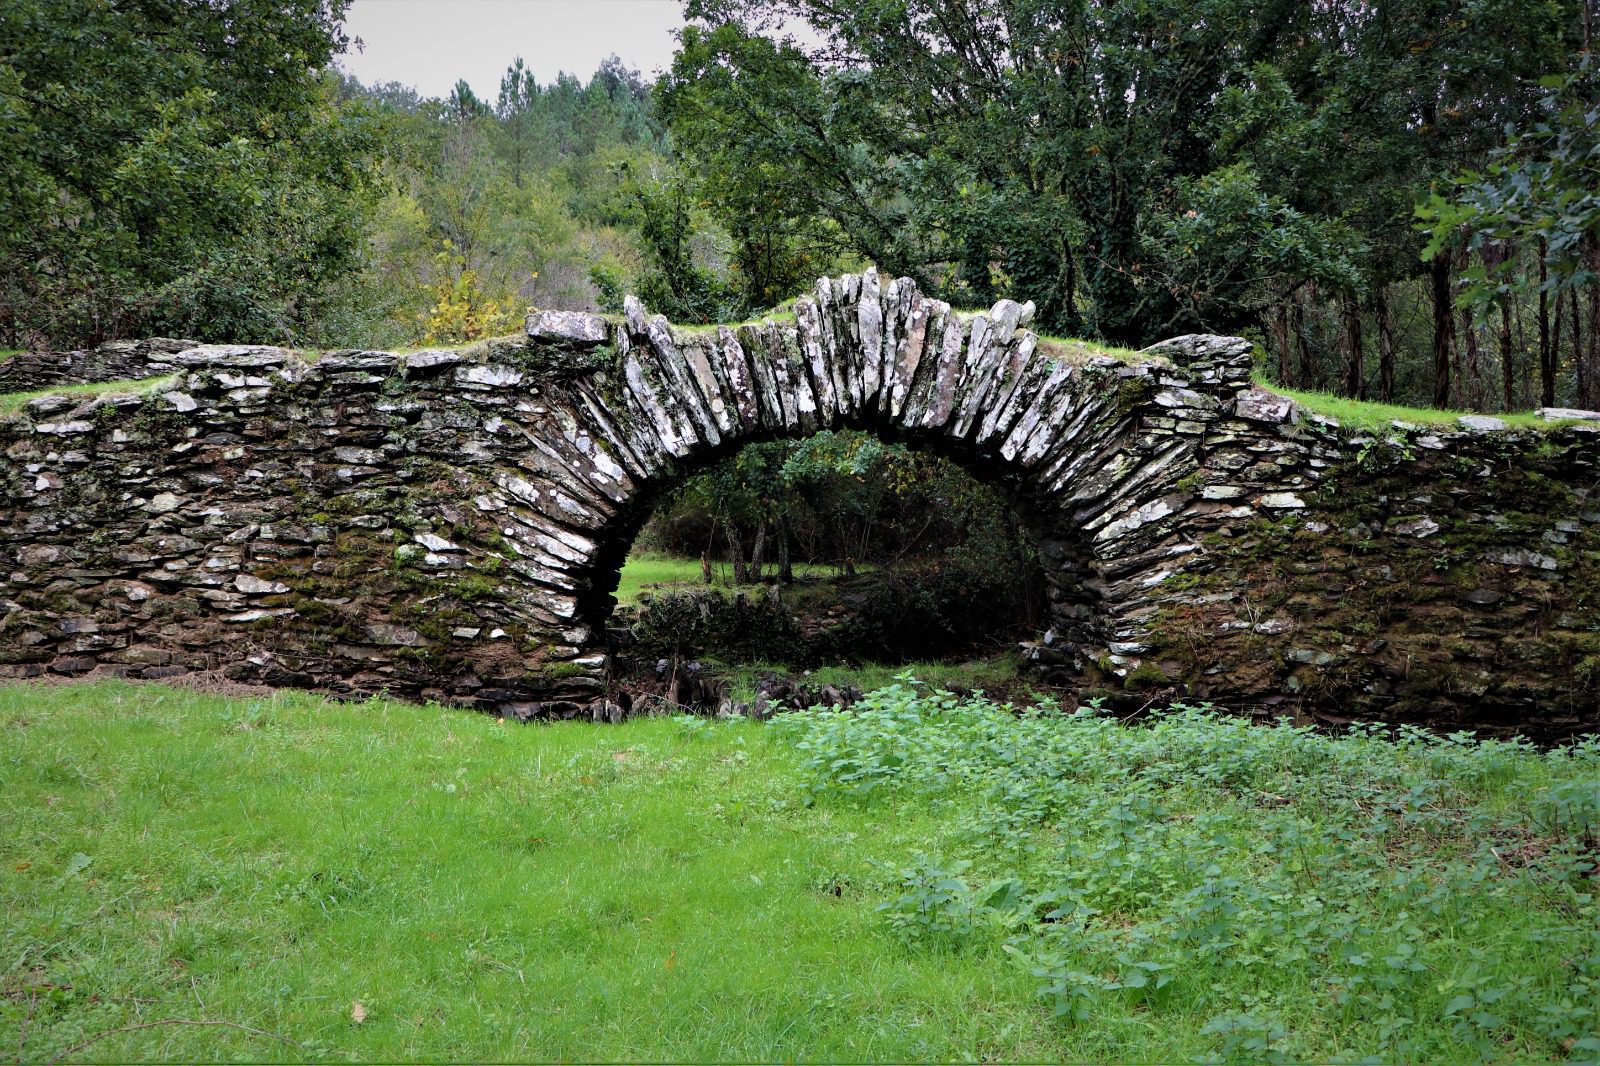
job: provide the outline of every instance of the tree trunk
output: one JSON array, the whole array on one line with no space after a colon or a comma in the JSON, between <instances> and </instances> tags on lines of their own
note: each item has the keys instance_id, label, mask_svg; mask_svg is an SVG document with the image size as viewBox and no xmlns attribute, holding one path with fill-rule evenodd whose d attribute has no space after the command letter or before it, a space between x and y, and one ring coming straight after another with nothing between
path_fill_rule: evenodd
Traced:
<instances>
[{"instance_id":1,"label":"tree trunk","mask_svg":"<svg viewBox=\"0 0 1600 1066\"><path fill-rule=\"evenodd\" d=\"M1580 409L1589 406L1588 397L1588 386L1581 332L1581 294L1574 288L1570 293L1569 303L1575 383L1574 402Z\"/></svg>"},{"instance_id":2,"label":"tree trunk","mask_svg":"<svg viewBox=\"0 0 1600 1066\"><path fill-rule=\"evenodd\" d=\"M1343 301L1345 325L1344 331L1346 351L1345 395L1358 399L1365 399L1365 376L1363 362L1363 346L1361 312L1359 303L1353 295L1347 295Z\"/></svg>"},{"instance_id":3,"label":"tree trunk","mask_svg":"<svg viewBox=\"0 0 1600 1066\"><path fill-rule=\"evenodd\" d=\"M778 580L781 584L793 584L794 578L790 549L790 534L787 518L780 515L777 524L777 546Z\"/></svg>"},{"instance_id":4,"label":"tree trunk","mask_svg":"<svg viewBox=\"0 0 1600 1066\"><path fill-rule=\"evenodd\" d=\"M1561 336L1566 295L1564 291L1558 291L1553 305L1550 362L1552 385L1550 391L1553 400L1556 393L1554 379L1558 377L1561 364Z\"/></svg>"},{"instance_id":5,"label":"tree trunk","mask_svg":"<svg viewBox=\"0 0 1600 1066\"><path fill-rule=\"evenodd\" d=\"M1509 300L1502 300L1500 308L1501 320L1499 343L1502 367L1503 409L1507 412L1514 410L1517 405L1516 388L1516 371L1514 349L1512 342L1511 313Z\"/></svg>"},{"instance_id":6,"label":"tree trunk","mask_svg":"<svg viewBox=\"0 0 1600 1066\"><path fill-rule=\"evenodd\" d=\"M1552 347L1550 309L1548 295L1544 288L1548 275L1546 259L1547 242L1541 237L1539 247L1540 269L1539 314L1539 358L1540 380L1540 405L1546 407L1555 406L1555 354ZM1557 302L1556 328L1559 333L1559 307L1560 297L1558 293Z\"/></svg>"},{"instance_id":7,"label":"tree trunk","mask_svg":"<svg viewBox=\"0 0 1600 1066\"><path fill-rule=\"evenodd\" d=\"M1298 385L1303 388L1314 387L1315 379L1312 364L1312 358L1305 330L1304 303L1298 294L1293 305L1293 326L1297 351L1299 371ZM1314 299L1315 287L1313 282L1306 287L1307 299Z\"/></svg>"},{"instance_id":8,"label":"tree trunk","mask_svg":"<svg viewBox=\"0 0 1600 1066\"><path fill-rule=\"evenodd\" d=\"M1440 253L1431 262L1430 270L1434 328L1433 337L1433 405L1444 409L1450 405L1453 338L1453 317L1450 284L1450 263L1448 254Z\"/></svg>"},{"instance_id":9,"label":"tree trunk","mask_svg":"<svg viewBox=\"0 0 1600 1066\"><path fill-rule=\"evenodd\" d=\"M1380 285L1373 291L1379 332L1379 356L1380 360L1379 377L1380 400L1385 403L1392 403L1394 399L1394 346L1393 323L1385 286Z\"/></svg>"},{"instance_id":10,"label":"tree trunk","mask_svg":"<svg viewBox=\"0 0 1600 1066\"><path fill-rule=\"evenodd\" d=\"M750 575L753 581L759 582L762 578L767 532L767 522L763 521L758 525L751 556Z\"/></svg>"},{"instance_id":11,"label":"tree trunk","mask_svg":"<svg viewBox=\"0 0 1600 1066\"><path fill-rule=\"evenodd\" d=\"M1484 409L1483 385L1479 357L1478 335L1471 311L1464 309L1460 311L1461 325L1461 347L1464 351L1464 366L1460 368L1465 390L1465 404L1469 410L1481 413Z\"/></svg>"},{"instance_id":12,"label":"tree trunk","mask_svg":"<svg viewBox=\"0 0 1600 1066\"><path fill-rule=\"evenodd\" d=\"M725 533L732 555L733 580L736 585L748 584L748 572L746 559L743 546L742 534L737 523L729 521L725 528Z\"/></svg>"},{"instance_id":13,"label":"tree trunk","mask_svg":"<svg viewBox=\"0 0 1600 1066\"><path fill-rule=\"evenodd\" d=\"M1292 387L1292 368L1290 348L1290 331L1287 305L1279 304L1273 326L1274 343L1277 349L1277 379L1279 384L1286 387Z\"/></svg>"},{"instance_id":14,"label":"tree trunk","mask_svg":"<svg viewBox=\"0 0 1600 1066\"><path fill-rule=\"evenodd\" d=\"M1588 396L1583 406L1589 409L1600 407L1600 376L1600 284L1589 285L1590 298L1587 353L1585 371L1585 379L1588 386ZM1600 272L1600 242L1592 234L1589 239L1589 264L1591 272Z\"/></svg>"}]
</instances>

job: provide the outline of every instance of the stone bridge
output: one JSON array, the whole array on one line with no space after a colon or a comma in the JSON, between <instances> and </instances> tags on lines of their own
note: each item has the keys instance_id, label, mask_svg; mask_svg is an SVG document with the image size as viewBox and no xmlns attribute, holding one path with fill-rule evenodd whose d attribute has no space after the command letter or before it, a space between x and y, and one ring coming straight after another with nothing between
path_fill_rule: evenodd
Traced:
<instances>
[{"instance_id":1,"label":"stone bridge","mask_svg":"<svg viewBox=\"0 0 1600 1066\"><path fill-rule=\"evenodd\" d=\"M1363 715L1565 734L1597 723L1600 641L1593 591L1600 555L1597 438L1591 425L1512 433L1484 424L1348 432L1251 383L1251 345L1237 338L1185 336L1124 359L1029 333L1030 305L1003 301L973 317L873 272L821 281L787 321L685 331L630 300L621 319L559 311L530 315L526 339L458 351L301 353L265 347L154 344L159 369L177 372L141 392L38 398L1 426L0 673L172 677L193 672L356 695L382 691L480 707L512 717L615 716L604 635L622 560L658 496L690 474L748 443L848 426L947 455L1007 494L1034 537L1050 587L1050 625L1026 651L1038 666L1085 691L1205 697L1241 710L1340 719Z\"/></svg>"}]
</instances>

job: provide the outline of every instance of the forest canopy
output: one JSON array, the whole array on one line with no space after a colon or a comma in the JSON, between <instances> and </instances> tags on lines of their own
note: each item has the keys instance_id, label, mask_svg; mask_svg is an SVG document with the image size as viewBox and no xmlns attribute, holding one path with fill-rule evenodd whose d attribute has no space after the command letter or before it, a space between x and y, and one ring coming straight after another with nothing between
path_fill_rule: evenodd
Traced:
<instances>
[{"instance_id":1,"label":"forest canopy","mask_svg":"<svg viewBox=\"0 0 1600 1066\"><path fill-rule=\"evenodd\" d=\"M1600 147L1591 7L1575 0L843 0L690 0L675 61L655 84L614 58L587 76L531 70L513 53L493 99L461 82L442 100L397 84L363 85L341 73L344 0L16 0L0 13L0 345L64 347L151 333L320 347L454 343L512 331L529 306L616 309L627 290L679 323L743 319L783 303L820 275L875 263L962 307L1006 297L1036 301L1040 331L1139 346L1182 331L1239 332L1260 344L1264 373L1281 384L1367 398L1491 410L1600 402Z\"/></svg>"}]
</instances>

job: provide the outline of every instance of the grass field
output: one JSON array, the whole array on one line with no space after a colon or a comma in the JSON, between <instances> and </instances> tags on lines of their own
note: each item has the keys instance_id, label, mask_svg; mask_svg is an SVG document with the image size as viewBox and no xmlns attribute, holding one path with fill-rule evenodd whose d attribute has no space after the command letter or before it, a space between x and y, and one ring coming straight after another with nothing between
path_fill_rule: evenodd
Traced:
<instances>
[{"instance_id":1,"label":"grass field","mask_svg":"<svg viewBox=\"0 0 1600 1066\"><path fill-rule=\"evenodd\" d=\"M342 706L302 694L230 699L159 686L106 683L0 688L0 1051L19 1060L789 1060L1444 1061L1593 1059L1600 944L1590 862L1600 803L1600 744L1544 755L1522 746L1422 739L1334 738L1183 713L1137 728L1095 715L1031 714L885 689L855 713L789 715L767 725L687 719L516 727L470 713L384 702Z\"/></svg>"},{"instance_id":2,"label":"grass field","mask_svg":"<svg viewBox=\"0 0 1600 1066\"><path fill-rule=\"evenodd\" d=\"M705 588L700 560L648 552L634 552L628 557L622 570L616 597L620 604L636 604L641 593L679 588ZM837 577L840 569L826 564L796 563L793 567L796 577L801 580L824 580ZM731 589L739 587L733 582L731 568L727 563L713 562L713 587ZM864 566L857 569L865 571L871 568Z\"/></svg>"}]
</instances>

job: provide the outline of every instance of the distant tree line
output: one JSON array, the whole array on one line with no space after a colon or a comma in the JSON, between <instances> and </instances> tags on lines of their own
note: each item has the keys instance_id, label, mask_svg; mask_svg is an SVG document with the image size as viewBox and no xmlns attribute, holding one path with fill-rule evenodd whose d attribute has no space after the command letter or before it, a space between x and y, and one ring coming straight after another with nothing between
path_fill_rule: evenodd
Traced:
<instances>
[{"instance_id":1,"label":"distant tree line","mask_svg":"<svg viewBox=\"0 0 1600 1066\"><path fill-rule=\"evenodd\" d=\"M318 346L460 342L511 329L529 306L618 308L626 290L680 322L743 319L792 297L819 275L873 263L963 307L1007 296L1036 301L1040 330L1134 346L1187 331L1238 332L1258 340L1276 382L1367 398L1496 410L1559 403L1600 406L1600 113L1591 0L686 0L687 26L671 70L654 86L613 58L586 80L510 64L492 101L462 83L441 100L398 85L364 86L336 72L346 0L10 0L0 21L0 346L65 346L152 332ZM803 21L804 43L784 36Z\"/></svg>"}]
</instances>

